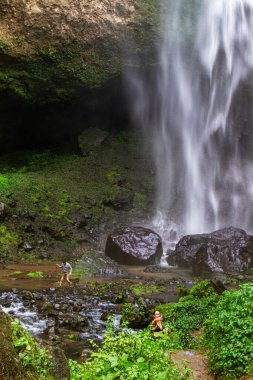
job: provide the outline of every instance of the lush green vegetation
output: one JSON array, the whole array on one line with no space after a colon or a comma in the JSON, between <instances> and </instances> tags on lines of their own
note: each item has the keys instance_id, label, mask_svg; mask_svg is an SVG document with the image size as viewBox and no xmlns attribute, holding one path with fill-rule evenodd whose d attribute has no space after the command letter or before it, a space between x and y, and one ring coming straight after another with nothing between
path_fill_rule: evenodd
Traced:
<instances>
[{"instance_id":1,"label":"lush green vegetation","mask_svg":"<svg viewBox=\"0 0 253 380\"><path fill-rule=\"evenodd\" d=\"M171 307L170 305L167 312L165 308L165 319L170 321L170 326L183 348L192 348L197 347L199 343L195 336L192 333L202 327L205 320L216 305L218 297L208 280L198 283L193 287L188 295L180 298L179 302Z\"/></svg>"},{"instance_id":2,"label":"lush green vegetation","mask_svg":"<svg viewBox=\"0 0 253 380\"><path fill-rule=\"evenodd\" d=\"M6 208L6 216L0 225L0 247L3 254L14 256L18 253L37 256L53 241L59 253L65 250L74 252L76 239L79 239L79 234L89 233L90 230L99 228L100 224L105 224L113 228L148 215L153 211L148 206L148 198L153 192L153 179L149 176L151 164L145 153L140 153L139 146L143 141L140 134L131 132L121 132L108 137L105 143L96 148L91 147L86 156L70 155L55 155L51 151L33 152L29 151L2 157L0 167L0 197ZM27 242L33 248L27 249ZM39 240L43 240L42 244L38 246ZM54 257L59 257L57 252Z\"/></svg>"},{"instance_id":3,"label":"lush green vegetation","mask_svg":"<svg viewBox=\"0 0 253 380\"><path fill-rule=\"evenodd\" d=\"M192 373L186 365L181 371L171 359L171 353L177 350L188 349L194 347L193 332L199 331L197 346L208 353L210 370L216 375L218 380L234 380L253 372L253 284L242 284L239 289L226 291L220 297L216 294L208 281L203 281L193 286L189 295L182 297L176 305L164 304L156 307L164 314L164 319L171 318L168 323L172 333L159 333L154 337L151 333L149 328L135 332L125 327L119 331L113 327L113 321L109 319L103 343L99 349L94 343L94 350L89 359L81 364L69 359L69 366L71 374L71 380L125 380L150 380L154 379L167 380L177 380L192 379ZM29 333L22 329L19 321L15 319L12 323L12 338L14 346L24 367L28 372L27 378L33 378L31 374L38 376L41 380L54 378L50 352L39 346ZM125 305L131 315L130 303ZM69 335L69 340L75 339L75 335ZM100 288L106 291L106 287L101 284Z\"/></svg>"},{"instance_id":4,"label":"lush green vegetation","mask_svg":"<svg viewBox=\"0 0 253 380\"><path fill-rule=\"evenodd\" d=\"M170 342L165 334L158 339L154 339L151 335L149 331L144 331L136 333L129 331L115 332L109 327L105 335L105 339L102 348L92 354L92 358L84 363L79 364L71 360L69 362L71 370L71 380L94 380L103 379L111 380L115 379L128 380L150 380L154 379L163 380L179 380L188 379L189 369L185 368L180 375L180 372L170 358L169 352L170 348Z\"/></svg>"},{"instance_id":5,"label":"lush green vegetation","mask_svg":"<svg viewBox=\"0 0 253 380\"><path fill-rule=\"evenodd\" d=\"M54 367L51 360L52 358L49 353L45 348L41 347L37 343L27 330L23 329L18 319L14 319L11 325L12 330L13 344L23 365L25 369L35 373L35 378L39 378L41 380L46 380L55 379L51 371Z\"/></svg>"},{"instance_id":6,"label":"lush green vegetation","mask_svg":"<svg viewBox=\"0 0 253 380\"><path fill-rule=\"evenodd\" d=\"M141 297L138 301L139 302L132 303L134 302L125 302L123 305L121 322L126 326L135 327L146 327L147 325L147 314L145 306L144 306Z\"/></svg>"},{"instance_id":7,"label":"lush green vegetation","mask_svg":"<svg viewBox=\"0 0 253 380\"><path fill-rule=\"evenodd\" d=\"M238 378L244 374L253 373L253 284L244 284L237 290L225 291L216 306L205 321L204 343L208 348L210 367L220 380L232 380Z\"/></svg>"},{"instance_id":8,"label":"lush green vegetation","mask_svg":"<svg viewBox=\"0 0 253 380\"><path fill-rule=\"evenodd\" d=\"M2 249L4 251L9 254L10 254L16 249L18 241L18 237L15 231L8 228L3 224L0 224L0 246Z\"/></svg>"}]
</instances>

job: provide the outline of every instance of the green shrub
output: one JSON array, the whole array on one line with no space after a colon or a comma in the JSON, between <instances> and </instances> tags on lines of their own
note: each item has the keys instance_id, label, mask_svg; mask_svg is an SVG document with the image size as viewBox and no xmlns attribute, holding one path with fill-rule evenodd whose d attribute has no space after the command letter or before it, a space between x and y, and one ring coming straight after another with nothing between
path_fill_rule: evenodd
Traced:
<instances>
[{"instance_id":1,"label":"green shrub","mask_svg":"<svg viewBox=\"0 0 253 380\"><path fill-rule=\"evenodd\" d=\"M168 320L171 328L176 334L178 339L182 346L182 348L192 348L196 347L198 342L191 333L195 330L201 328L204 321L213 309L215 306L219 298L209 281L205 280L193 286L188 295L180 298L178 303L169 308L168 312L165 311L165 320Z\"/></svg>"},{"instance_id":2,"label":"green shrub","mask_svg":"<svg viewBox=\"0 0 253 380\"><path fill-rule=\"evenodd\" d=\"M73 360L69 360L71 372L71 380L111 380L115 379L128 380L165 380L180 380L187 379L179 371L171 360L167 350L170 350L170 342L166 334L162 335L160 339L154 339L151 335L149 331L144 331L136 333L127 330L117 333L113 332L112 329L108 329L102 346L98 351L92 354L90 359L83 363L79 364Z\"/></svg>"},{"instance_id":3,"label":"green shrub","mask_svg":"<svg viewBox=\"0 0 253 380\"><path fill-rule=\"evenodd\" d=\"M40 380L47 380L54 379L50 372L54 367L51 361L51 357L46 349L41 347L37 343L27 330L23 329L19 320L15 318L11 324L13 340L13 344L25 369L35 372Z\"/></svg>"},{"instance_id":4,"label":"green shrub","mask_svg":"<svg viewBox=\"0 0 253 380\"><path fill-rule=\"evenodd\" d=\"M253 372L253 284L244 284L237 290L229 291L225 291L205 323L204 336L204 343L208 348L209 359L210 368L216 375L218 379L235 379L240 377L241 375Z\"/></svg>"},{"instance_id":5,"label":"green shrub","mask_svg":"<svg viewBox=\"0 0 253 380\"><path fill-rule=\"evenodd\" d=\"M125 302L123 305L122 314L121 322L122 320L123 325L132 327L134 328L147 327L148 324L147 319L147 313L142 301L140 297L136 303L129 302Z\"/></svg>"}]
</instances>

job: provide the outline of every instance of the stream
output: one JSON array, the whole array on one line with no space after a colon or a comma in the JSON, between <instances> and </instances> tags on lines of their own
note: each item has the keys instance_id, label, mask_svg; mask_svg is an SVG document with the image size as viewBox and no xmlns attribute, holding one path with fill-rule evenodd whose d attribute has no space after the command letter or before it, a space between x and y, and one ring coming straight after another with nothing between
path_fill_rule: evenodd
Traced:
<instances>
[{"instance_id":1,"label":"stream","mask_svg":"<svg viewBox=\"0 0 253 380\"><path fill-rule=\"evenodd\" d=\"M184 284L189 287L193 284L190 273L171 272L165 273L145 273L141 267L122 267L122 271L126 274L124 278L115 276L111 272L109 277L104 277L72 278L74 285L70 287L66 285L62 287L58 286L59 272L54 263L50 262L39 263L13 264L2 267L0 273L0 308L9 315L20 319L22 324L26 328L34 335L41 339L49 341L63 349L67 357L77 360L81 360L89 355L92 350L92 342L101 345L106 328L108 315L113 317L114 328L121 329L120 324L123 301L118 299L124 294L129 294L129 290L133 286L151 286L152 290L158 283L162 290L143 296L146 305L154 305L162 302L175 301L179 298L175 288L180 284ZM31 273L44 274L37 278L32 276ZM132 299L133 305L136 300ZM130 301L132 296L130 291Z\"/></svg>"},{"instance_id":2,"label":"stream","mask_svg":"<svg viewBox=\"0 0 253 380\"><path fill-rule=\"evenodd\" d=\"M0 294L0 306L3 311L13 317L19 318L23 326L35 336L57 342L63 347L67 356L77 360L80 356L80 352L84 349L88 349L91 347L90 340L98 344L102 342L104 333L106 328L106 321L103 316L111 315L114 319L114 327L119 326L121 315L117 310L117 306L111 302L102 300L100 297L90 297L85 300L81 297L76 295L76 293L68 294L57 293L57 291L38 291L29 293L14 289L14 291L8 291ZM46 315L44 315L43 309L38 309L41 302L53 304L52 310L47 310ZM65 311L69 310L77 317L72 320ZM77 328L77 322L81 324L81 328ZM73 313L73 309L78 311Z\"/></svg>"}]
</instances>

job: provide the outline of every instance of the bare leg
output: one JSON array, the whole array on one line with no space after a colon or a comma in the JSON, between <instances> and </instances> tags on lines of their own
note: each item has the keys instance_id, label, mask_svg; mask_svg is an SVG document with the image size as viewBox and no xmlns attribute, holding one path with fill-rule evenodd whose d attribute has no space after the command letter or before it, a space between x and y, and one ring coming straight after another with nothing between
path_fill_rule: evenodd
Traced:
<instances>
[{"instance_id":1,"label":"bare leg","mask_svg":"<svg viewBox=\"0 0 253 380\"><path fill-rule=\"evenodd\" d=\"M72 283L69 278L70 274L68 272L66 275L66 279L69 284L72 285Z\"/></svg>"},{"instance_id":2,"label":"bare leg","mask_svg":"<svg viewBox=\"0 0 253 380\"><path fill-rule=\"evenodd\" d=\"M62 286L62 283L64 279L64 274L63 274L60 279L60 286Z\"/></svg>"}]
</instances>

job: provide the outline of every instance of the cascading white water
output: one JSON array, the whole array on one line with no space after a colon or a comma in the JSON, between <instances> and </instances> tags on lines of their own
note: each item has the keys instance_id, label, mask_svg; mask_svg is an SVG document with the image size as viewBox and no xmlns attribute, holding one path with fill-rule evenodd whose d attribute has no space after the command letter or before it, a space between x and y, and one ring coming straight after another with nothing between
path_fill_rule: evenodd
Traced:
<instances>
[{"instance_id":1,"label":"cascading white water","mask_svg":"<svg viewBox=\"0 0 253 380\"><path fill-rule=\"evenodd\" d=\"M134 108L137 121L151 137L157 172L157 211L154 221L155 228L170 242L176 241L180 235L185 234L208 232L227 226L233 226L243 228L249 232L253 232L253 113L250 108L253 97L253 0L163 0L167 4L168 12L164 25L164 33L160 51L160 65L148 79L132 73L135 91Z\"/></svg>"}]
</instances>

